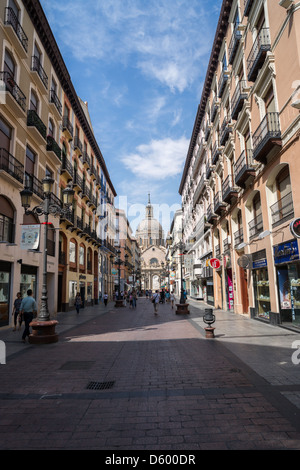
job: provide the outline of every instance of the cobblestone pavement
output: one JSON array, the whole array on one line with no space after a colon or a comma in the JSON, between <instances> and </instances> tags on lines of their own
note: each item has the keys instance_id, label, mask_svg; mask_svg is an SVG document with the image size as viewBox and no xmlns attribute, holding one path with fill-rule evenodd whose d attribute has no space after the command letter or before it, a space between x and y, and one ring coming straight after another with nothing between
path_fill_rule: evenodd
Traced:
<instances>
[{"instance_id":1,"label":"cobblestone pavement","mask_svg":"<svg viewBox=\"0 0 300 470\"><path fill-rule=\"evenodd\" d=\"M227 312L216 311L215 339L205 339L202 317L206 305L190 301L190 312L188 316L176 315L169 304L160 305L158 317L154 315L151 301L140 298L136 309L116 309L112 303L105 309L102 305L83 309L80 313L63 313L58 316L59 343L39 346L20 343L21 333L5 329L0 331L0 339L5 342L7 350L7 363L0 366L0 449L71 449L128 450L174 450L300 449L300 365L292 363L292 342L300 340L300 334Z\"/></svg>"}]
</instances>

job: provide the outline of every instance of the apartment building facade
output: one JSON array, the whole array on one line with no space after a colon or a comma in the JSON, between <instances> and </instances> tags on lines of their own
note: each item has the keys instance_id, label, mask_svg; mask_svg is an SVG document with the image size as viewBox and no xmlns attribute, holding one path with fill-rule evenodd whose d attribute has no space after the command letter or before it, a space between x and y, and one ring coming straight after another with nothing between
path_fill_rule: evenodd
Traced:
<instances>
[{"instance_id":1,"label":"apartment building facade","mask_svg":"<svg viewBox=\"0 0 300 470\"><path fill-rule=\"evenodd\" d=\"M209 279L213 286L213 303L215 307L250 315L275 324L284 323L300 324L300 270L298 237L290 225L295 225L300 214L300 195L297 174L300 168L297 156L300 150L299 138L300 118L299 113L300 57L299 53L300 3L289 0L229 0L223 2L205 81L179 191L182 196L185 240L194 256L194 264L200 262L202 271L196 293L204 298Z\"/></svg>"},{"instance_id":2,"label":"apartment building facade","mask_svg":"<svg viewBox=\"0 0 300 470\"><path fill-rule=\"evenodd\" d=\"M109 176L104 160L93 133L87 106L78 97L45 15L38 0L5 0L0 6L0 57L1 61L0 80L0 278L0 327L9 324L14 299L19 291L24 295L30 286L38 302L41 297L43 254L47 247L47 268L48 306L51 314L73 308L74 296L78 290L87 304L96 302L103 287L101 256L107 258L101 233L100 222L108 202L112 204L116 193ZM41 228L44 218L36 213L25 215L21 204L20 191L27 187L33 194L32 207L42 205L44 196L42 182L44 176L50 176L54 181L51 201L62 208L62 192L70 183L75 191L73 209L59 217L49 216L48 240L44 240ZM22 243L29 233L37 237L37 244L29 249Z\"/></svg>"}]
</instances>

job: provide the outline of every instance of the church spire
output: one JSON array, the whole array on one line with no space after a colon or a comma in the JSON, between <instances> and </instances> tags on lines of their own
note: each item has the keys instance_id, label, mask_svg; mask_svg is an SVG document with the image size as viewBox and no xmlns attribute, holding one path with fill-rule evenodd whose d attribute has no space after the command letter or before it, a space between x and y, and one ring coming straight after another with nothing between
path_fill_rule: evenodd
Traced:
<instances>
[{"instance_id":1,"label":"church spire","mask_svg":"<svg viewBox=\"0 0 300 470\"><path fill-rule=\"evenodd\" d=\"M148 203L146 207L146 217L147 219L152 218L153 218L153 208L151 204L150 197L150 193L148 193Z\"/></svg>"}]
</instances>

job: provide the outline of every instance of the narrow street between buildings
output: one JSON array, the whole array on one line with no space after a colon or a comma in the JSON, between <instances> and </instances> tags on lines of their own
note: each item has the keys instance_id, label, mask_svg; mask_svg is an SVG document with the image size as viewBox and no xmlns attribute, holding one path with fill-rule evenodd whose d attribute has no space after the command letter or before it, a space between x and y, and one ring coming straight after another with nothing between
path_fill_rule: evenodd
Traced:
<instances>
[{"instance_id":1,"label":"narrow street between buildings","mask_svg":"<svg viewBox=\"0 0 300 470\"><path fill-rule=\"evenodd\" d=\"M137 309L123 308L116 309L113 303L82 309L78 315L74 312L58 314L59 343L39 346L20 343L21 333L7 329L0 332L0 339L6 343L7 361L0 368L0 449L95 449L107 451L174 450L300 449L300 364L293 363L292 356L295 351L291 345L300 338L298 333L223 311L216 311L215 338L210 340L205 337L202 317L207 306L201 302L189 301L189 316L177 315L168 303L160 305L155 317L152 303L147 298L138 298Z\"/></svg>"}]
</instances>

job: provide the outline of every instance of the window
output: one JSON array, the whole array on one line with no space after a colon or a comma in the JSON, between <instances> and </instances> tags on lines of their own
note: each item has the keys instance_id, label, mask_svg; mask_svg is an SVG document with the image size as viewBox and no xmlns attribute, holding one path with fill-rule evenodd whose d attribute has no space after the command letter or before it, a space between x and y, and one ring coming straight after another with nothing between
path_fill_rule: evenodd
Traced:
<instances>
[{"instance_id":1,"label":"window","mask_svg":"<svg viewBox=\"0 0 300 470\"><path fill-rule=\"evenodd\" d=\"M16 68L14 60L12 56L8 50L6 48L5 52L4 61L4 72L8 72L13 79L15 78L15 74Z\"/></svg>"},{"instance_id":2,"label":"window","mask_svg":"<svg viewBox=\"0 0 300 470\"><path fill-rule=\"evenodd\" d=\"M8 7L12 9L14 14L15 14L17 20L19 21L19 13L20 11L15 1L13 0L9 0Z\"/></svg>"},{"instance_id":3,"label":"window","mask_svg":"<svg viewBox=\"0 0 300 470\"><path fill-rule=\"evenodd\" d=\"M30 99L30 108L28 109L35 111L38 115L38 108L39 102L38 98L36 94L33 90L31 90Z\"/></svg>"},{"instance_id":4,"label":"window","mask_svg":"<svg viewBox=\"0 0 300 470\"><path fill-rule=\"evenodd\" d=\"M0 241L3 242L13 243L14 239L14 229L13 231L14 223L13 225L14 217L14 212L13 208L9 202L4 196L0 196L0 233Z\"/></svg>"},{"instance_id":5,"label":"window","mask_svg":"<svg viewBox=\"0 0 300 470\"><path fill-rule=\"evenodd\" d=\"M54 140L55 136L55 126L53 121L50 117L49 122L48 131L48 135L52 137Z\"/></svg>"},{"instance_id":6,"label":"window","mask_svg":"<svg viewBox=\"0 0 300 470\"><path fill-rule=\"evenodd\" d=\"M7 125L5 121L0 118L0 149L5 149L8 153L10 150L10 145L12 133L12 129Z\"/></svg>"},{"instance_id":7,"label":"window","mask_svg":"<svg viewBox=\"0 0 300 470\"><path fill-rule=\"evenodd\" d=\"M79 264L83 266L85 265L85 247L82 245L80 245L79 250Z\"/></svg>"},{"instance_id":8,"label":"window","mask_svg":"<svg viewBox=\"0 0 300 470\"><path fill-rule=\"evenodd\" d=\"M76 264L76 241L72 240L71 239L69 246L69 262L75 264Z\"/></svg>"}]
</instances>

